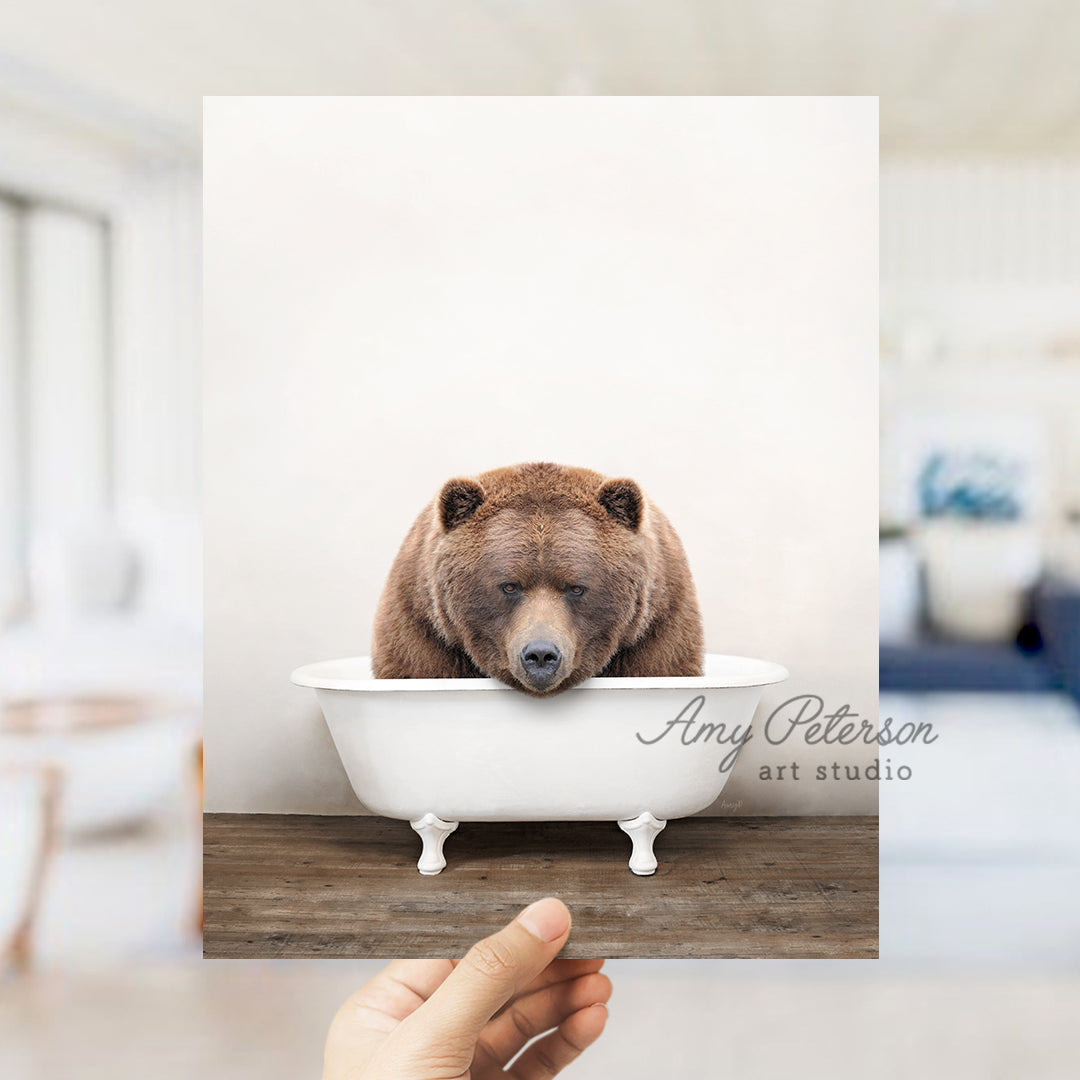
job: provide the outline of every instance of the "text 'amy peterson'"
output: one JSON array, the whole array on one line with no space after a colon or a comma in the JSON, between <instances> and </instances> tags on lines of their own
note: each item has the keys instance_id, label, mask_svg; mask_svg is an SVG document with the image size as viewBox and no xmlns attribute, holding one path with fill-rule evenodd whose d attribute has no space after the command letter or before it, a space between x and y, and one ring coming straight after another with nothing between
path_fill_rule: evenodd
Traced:
<instances>
[{"instance_id":1,"label":"text 'amy peterson'","mask_svg":"<svg viewBox=\"0 0 1080 1080\"><path fill-rule=\"evenodd\" d=\"M893 717L885 717L878 725L854 712L847 703L826 714L824 698L813 694L803 694L789 699L777 707L764 722L763 735L771 745L781 745L798 733L807 745L908 745L918 742L930 744L938 739L930 722L907 722L894 727ZM750 725L715 724L697 719L706 701L702 694L693 699L652 738L636 732L637 740L646 745L655 745L679 729L677 738L684 746L712 742L731 747L720 764L720 771L725 771L733 765L742 747L753 736Z\"/></svg>"}]
</instances>

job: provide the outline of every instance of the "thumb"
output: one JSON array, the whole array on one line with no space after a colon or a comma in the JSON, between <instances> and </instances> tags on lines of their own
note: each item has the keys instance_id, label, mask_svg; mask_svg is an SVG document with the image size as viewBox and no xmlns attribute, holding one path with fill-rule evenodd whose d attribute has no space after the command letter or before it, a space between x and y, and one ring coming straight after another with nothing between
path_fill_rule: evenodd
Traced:
<instances>
[{"instance_id":1,"label":"thumb","mask_svg":"<svg viewBox=\"0 0 1080 1080\"><path fill-rule=\"evenodd\" d=\"M490 1018L547 967L568 939L571 922L569 911L559 899L548 897L527 907L505 928L475 944L424 1005L406 1021L414 1047L437 1046L444 1052L452 1046L468 1052L470 1060L475 1041Z\"/></svg>"}]
</instances>

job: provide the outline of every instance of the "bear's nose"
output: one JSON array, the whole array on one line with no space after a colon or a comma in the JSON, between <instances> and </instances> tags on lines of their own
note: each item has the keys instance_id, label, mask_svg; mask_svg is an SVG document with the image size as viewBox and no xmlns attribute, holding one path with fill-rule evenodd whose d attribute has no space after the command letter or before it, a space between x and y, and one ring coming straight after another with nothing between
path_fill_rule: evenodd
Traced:
<instances>
[{"instance_id":1,"label":"bear's nose","mask_svg":"<svg viewBox=\"0 0 1080 1080\"><path fill-rule=\"evenodd\" d=\"M527 674L538 681L545 681L551 678L559 668L562 658L560 650L552 642L544 640L538 640L529 643L521 650L520 657L524 669Z\"/></svg>"}]
</instances>

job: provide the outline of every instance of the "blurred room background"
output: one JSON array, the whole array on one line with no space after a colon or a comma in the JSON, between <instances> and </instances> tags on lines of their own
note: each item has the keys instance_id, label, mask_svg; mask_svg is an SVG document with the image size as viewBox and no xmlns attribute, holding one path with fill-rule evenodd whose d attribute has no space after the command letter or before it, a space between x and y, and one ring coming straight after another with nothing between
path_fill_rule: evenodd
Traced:
<instances>
[{"instance_id":1,"label":"blurred room background","mask_svg":"<svg viewBox=\"0 0 1080 1080\"><path fill-rule=\"evenodd\" d=\"M0 1075L15 1077L311 1076L332 1009L377 964L210 964L197 961L199 609L198 472L198 189L202 93L872 94L881 96L882 716L931 718L940 740L915 759L909 787L882 785L882 957L880 964L617 963L610 1030L571 1076L771 1075L797 1066L805 1076L1073 1076L1080 1000L1077 654L1080 355L1080 8L1066 0L840 0L581 4L476 0L440 9L417 3L242 3L41 0L0 10L0 967Z\"/></svg>"},{"instance_id":2,"label":"blurred room background","mask_svg":"<svg viewBox=\"0 0 1080 1080\"><path fill-rule=\"evenodd\" d=\"M131 104L82 92L71 73L38 65L25 53L0 55L0 774L0 845L5 861L0 890L0 956L10 950L17 964L47 967L198 948L199 828L197 759L201 694L201 609L199 499L199 347L200 172L198 134L164 135Z\"/></svg>"},{"instance_id":3,"label":"blurred room background","mask_svg":"<svg viewBox=\"0 0 1080 1080\"><path fill-rule=\"evenodd\" d=\"M1068 965L1080 964L1080 833L1080 442L1080 165L1065 152L934 156L883 162L881 181L881 428L880 655L881 715L933 723L938 743L904 752L914 776L907 784L881 784L882 955Z\"/></svg>"}]
</instances>

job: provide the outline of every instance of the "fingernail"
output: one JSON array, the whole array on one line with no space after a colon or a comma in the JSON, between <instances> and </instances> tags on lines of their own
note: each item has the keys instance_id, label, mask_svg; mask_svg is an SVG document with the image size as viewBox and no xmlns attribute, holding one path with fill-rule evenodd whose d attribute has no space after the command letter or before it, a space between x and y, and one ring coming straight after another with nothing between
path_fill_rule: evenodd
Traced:
<instances>
[{"instance_id":1,"label":"fingernail","mask_svg":"<svg viewBox=\"0 0 1080 1080\"><path fill-rule=\"evenodd\" d=\"M547 897L534 903L520 913L517 920L534 936L544 942L554 941L566 932L570 924L569 913L563 904L555 898Z\"/></svg>"}]
</instances>

